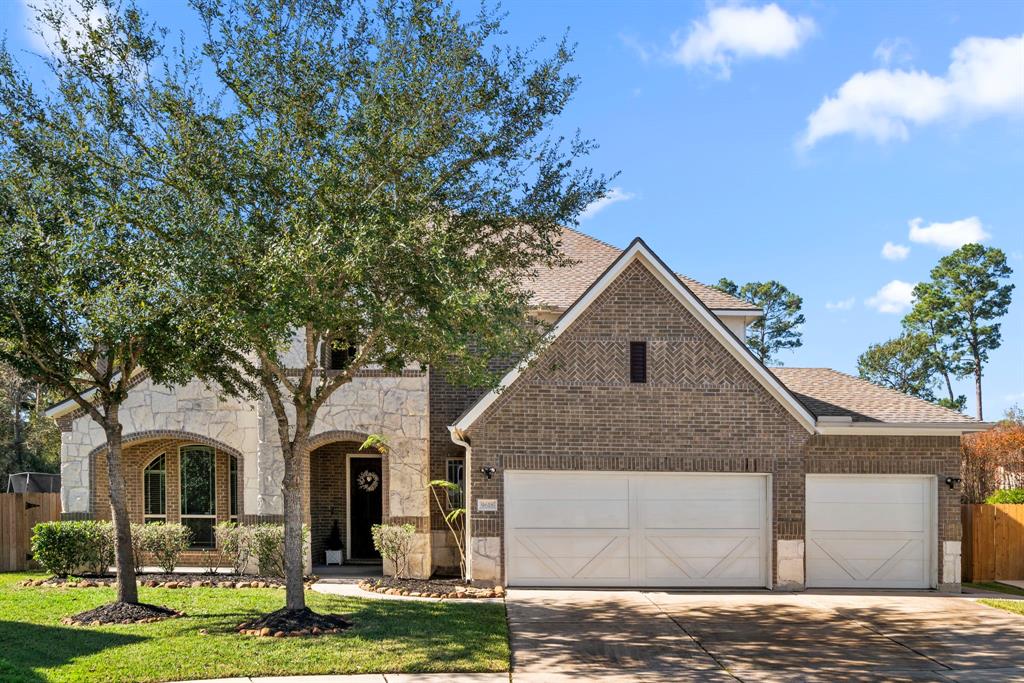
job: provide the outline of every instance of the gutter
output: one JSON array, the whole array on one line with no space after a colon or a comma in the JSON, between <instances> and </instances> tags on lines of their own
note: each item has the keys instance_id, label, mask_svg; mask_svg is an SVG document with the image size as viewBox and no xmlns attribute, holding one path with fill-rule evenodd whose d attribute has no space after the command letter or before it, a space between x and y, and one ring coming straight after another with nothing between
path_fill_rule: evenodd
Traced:
<instances>
[{"instance_id":1,"label":"gutter","mask_svg":"<svg viewBox=\"0 0 1024 683\"><path fill-rule=\"evenodd\" d=\"M854 422L850 416L822 416L817 418L815 425L816 433L822 435L892 436L961 436L966 433L985 431L995 426L995 423L974 421L968 422L908 422L904 423L868 422Z\"/></svg>"},{"instance_id":2,"label":"gutter","mask_svg":"<svg viewBox=\"0 0 1024 683\"><path fill-rule=\"evenodd\" d=\"M471 497L472 481L472 471L471 466L472 448L465 433L455 425L450 425L448 428L451 440L455 444L465 449L464 482L465 482L464 503L466 507L465 520L465 544L466 582L472 582L472 563L473 553L471 547L473 538L472 533Z\"/></svg>"}]
</instances>

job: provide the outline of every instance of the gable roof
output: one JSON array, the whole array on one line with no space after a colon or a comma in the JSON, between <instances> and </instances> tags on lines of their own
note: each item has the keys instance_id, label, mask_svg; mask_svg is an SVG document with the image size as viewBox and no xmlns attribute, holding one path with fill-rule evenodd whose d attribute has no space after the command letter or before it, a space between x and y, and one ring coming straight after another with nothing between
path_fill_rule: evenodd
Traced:
<instances>
[{"instance_id":1,"label":"gable roof","mask_svg":"<svg viewBox=\"0 0 1024 683\"><path fill-rule=\"evenodd\" d=\"M852 423L917 424L963 424L966 428L977 427L984 428L988 426L972 417L897 391L874 384L864 379L826 368L802 368L783 367L771 369L772 373L782 381L816 417L848 417Z\"/></svg>"},{"instance_id":2,"label":"gable roof","mask_svg":"<svg viewBox=\"0 0 1024 683\"><path fill-rule=\"evenodd\" d=\"M572 267L540 269L527 286L533 291L533 304L541 308L567 310L624 251L572 228L562 227L561 249L566 256L576 262ZM688 277L676 274L703 304L714 310L743 311L756 315L761 311L756 306Z\"/></svg>"},{"instance_id":3,"label":"gable roof","mask_svg":"<svg viewBox=\"0 0 1024 683\"><path fill-rule=\"evenodd\" d=\"M558 338L618 277L631 264L639 260L677 299L801 425L811 433L815 432L815 418L800 402L750 351L724 324L715 314L646 244L641 238L637 237L585 290L557 321L547 337L548 344ZM451 428L457 432L465 432L495 402L502 391L516 381L536 355L532 353L528 358L508 372L495 390L488 392L465 412Z\"/></svg>"}]
</instances>

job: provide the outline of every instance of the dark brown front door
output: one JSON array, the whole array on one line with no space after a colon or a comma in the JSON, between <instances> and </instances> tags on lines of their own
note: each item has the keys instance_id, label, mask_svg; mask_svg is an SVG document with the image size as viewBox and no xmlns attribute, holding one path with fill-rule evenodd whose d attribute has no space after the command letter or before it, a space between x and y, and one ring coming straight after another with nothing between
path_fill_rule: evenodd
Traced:
<instances>
[{"instance_id":1,"label":"dark brown front door","mask_svg":"<svg viewBox=\"0 0 1024 683\"><path fill-rule=\"evenodd\" d=\"M372 540L371 526L382 522L382 492L383 488L381 458L353 457L349 459L349 482L350 520L350 545L349 554L351 559L380 559L380 555L375 551Z\"/></svg>"}]
</instances>

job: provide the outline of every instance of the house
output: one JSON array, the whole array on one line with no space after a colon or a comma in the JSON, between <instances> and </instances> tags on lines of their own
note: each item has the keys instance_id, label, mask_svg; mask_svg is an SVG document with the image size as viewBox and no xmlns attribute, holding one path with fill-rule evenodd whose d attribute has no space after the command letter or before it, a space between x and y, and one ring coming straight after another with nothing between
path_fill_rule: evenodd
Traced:
<instances>
[{"instance_id":1,"label":"house","mask_svg":"<svg viewBox=\"0 0 1024 683\"><path fill-rule=\"evenodd\" d=\"M744 329L761 314L755 307L675 273L639 238L622 250L566 228L562 247L577 265L540 272L531 283L537 317L554 323L550 341L536 356L509 371L498 390L488 392L449 385L439 371L410 368L396 375L368 368L330 399L315 429L304 482L313 563L323 562L324 540L335 521L344 532L346 557L352 561L375 559L368 528L380 520L416 525L412 572L419 577L458 564L441 518L426 489L430 479L447 478L464 486L469 574L476 581L518 585L581 586L942 588L960 589L959 436L987 426L968 417L828 369L766 368L742 344ZM213 545L211 528L217 520L280 521L282 461L269 405L222 399L198 382L175 388L158 387L142 374L122 410L130 511L134 519L179 521L193 528L197 550ZM109 517L102 465L103 433L71 403L50 409L62 428L62 504L69 517ZM391 447L386 455L358 451L366 435L385 434Z\"/></svg>"}]
</instances>

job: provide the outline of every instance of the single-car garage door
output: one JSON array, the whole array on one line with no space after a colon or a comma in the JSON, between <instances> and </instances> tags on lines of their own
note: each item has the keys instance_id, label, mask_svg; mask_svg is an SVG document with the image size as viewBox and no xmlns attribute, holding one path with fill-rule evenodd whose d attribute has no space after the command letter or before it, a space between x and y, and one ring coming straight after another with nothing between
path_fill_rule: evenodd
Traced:
<instances>
[{"instance_id":1,"label":"single-car garage door","mask_svg":"<svg viewBox=\"0 0 1024 683\"><path fill-rule=\"evenodd\" d=\"M768 585L767 475L591 472L568 471L550 472L506 471L505 476L505 509L507 580L510 585L557 586L695 586L761 587Z\"/></svg>"},{"instance_id":2,"label":"single-car garage door","mask_svg":"<svg viewBox=\"0 0 1024 683\"><path fill-rule=\"evenodd\" d=\"M809 587L928 588L933 584L933 554L935 550L935 478L927 476L808 475L806 482L806 506L807 542L806 561L807 583Z\"/></svg>"}]
</instances>

